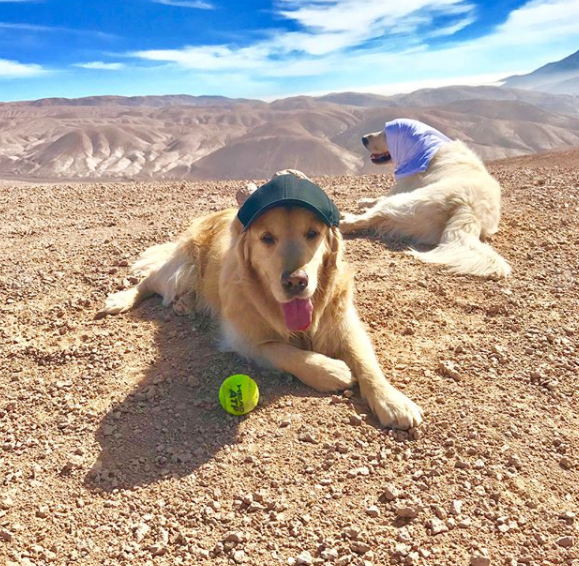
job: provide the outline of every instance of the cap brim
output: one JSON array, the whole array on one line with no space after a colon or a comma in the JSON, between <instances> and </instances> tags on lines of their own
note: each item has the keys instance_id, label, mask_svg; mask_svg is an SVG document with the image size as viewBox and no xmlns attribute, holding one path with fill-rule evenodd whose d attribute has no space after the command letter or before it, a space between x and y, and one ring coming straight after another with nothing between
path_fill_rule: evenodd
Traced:
<instances>
[{"instance_id":1,"label":"cap brim","mask_svg":"<svg viewBox=\"0 0 579 566\"><path fill-rule=\"evenodd\" d=\"M333 221L319 209L308 202L299 199L291 198L282 198L271 202L264 206L254 213L246 222L242 231L246 231L259 217L272 208L281 207L299 206L308 210L314 214L328 226L330 227L339 225L339 215L335 221Z\"/></svg>"}]
</instances>

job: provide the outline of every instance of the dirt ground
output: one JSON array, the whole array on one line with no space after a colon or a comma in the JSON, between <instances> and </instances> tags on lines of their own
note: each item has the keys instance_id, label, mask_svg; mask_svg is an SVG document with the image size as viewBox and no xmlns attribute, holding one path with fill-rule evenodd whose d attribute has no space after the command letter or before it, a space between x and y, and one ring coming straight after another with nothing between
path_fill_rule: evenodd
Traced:
<instances>
[{"instance_id":1,"label":"dirt ground","mask_svg":"<svg viewBox=\"0 0 579 566\"><path fill-rule=\"evenodd\" d=\"M179 317L154 298L126 316L94 320L107 293L131 284L126 269L138 252L181 231L194 216L233 205L238 183L155 183L0 187L0 565L251 565L456 566L579 565L579 397L577 390L579 366L579 153L538 160L513 160L490 165L504 187L504 217L493 245L513 264L513 275L503 283L451 275L404 254L404 245L364 235L347 239L347 256L357 270L357 306L369 329L386 375L425 409L425 425L414 435L381 430L356 391L334 396L316 393L289 376L262 370L231 354L218 351L211 323L201 317ZM260 406L244 418L229 417L218 405L217 389L224 378L239 371L254 376L261 390ZM343 210L353 210L356 199L385 193L393 178L378 176L318 179Z\"/></svg>"}]
</instances>

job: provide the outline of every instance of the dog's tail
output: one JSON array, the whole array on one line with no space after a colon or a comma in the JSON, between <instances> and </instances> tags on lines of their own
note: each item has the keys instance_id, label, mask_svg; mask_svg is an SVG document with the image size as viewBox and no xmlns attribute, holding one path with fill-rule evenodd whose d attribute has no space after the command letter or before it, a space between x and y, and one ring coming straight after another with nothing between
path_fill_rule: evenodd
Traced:
<instances>
[{"instance_id":1,"label":"dog's tail","mask_svg":"<svg viewBox=\"0 0 579 566\"><path fill-rule=\"evenodd\" d=\"M502 278L509 275L511 268L505 259L501 256L489 245L480 241L481 229L480 223L469 206L460 206L454 213L448 221L443 232L440 243L436 248L427 252L420 252L413 250L409 253L425 262L445 265L452 273L465 274L493 278Z\"/></svg>"}]
</instances>

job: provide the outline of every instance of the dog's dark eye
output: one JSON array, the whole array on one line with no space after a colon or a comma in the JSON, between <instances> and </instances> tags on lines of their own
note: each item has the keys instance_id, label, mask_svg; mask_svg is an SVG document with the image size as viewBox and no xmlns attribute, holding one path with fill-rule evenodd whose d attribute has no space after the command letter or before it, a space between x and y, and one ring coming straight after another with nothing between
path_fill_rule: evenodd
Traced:
<instances>
[{"instance_id":1,"label":"dog's dark eye","mask_svg":"<svg viewBox=\"0 0 579 566\"><path fill-rule=\"evenodd\" d=\"M275 239L273 235L268 232L266 232L260 238L263 243L267 245L271 245L275 243Z\"/></svg>"},{"instance_id":2,"label":"dog's dark eye","mask_svg":"<svg viewBox=\"0 0 579 566\"><path fill-rule=\"evenodd\" d=\"M314 229L310 229L307 234L306 236L308 240L312 240L316 239L319 235L319 233L318 231Z\"/></svg>"}]
</instances>

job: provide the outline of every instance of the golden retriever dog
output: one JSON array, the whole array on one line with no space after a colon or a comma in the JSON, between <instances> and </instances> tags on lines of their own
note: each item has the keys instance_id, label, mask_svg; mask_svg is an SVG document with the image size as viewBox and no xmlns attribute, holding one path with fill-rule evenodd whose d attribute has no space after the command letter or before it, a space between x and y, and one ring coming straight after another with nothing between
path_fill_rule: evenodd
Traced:
<instances>
[{"instance_id":1,"label":"golden retriever dog","mask_svg":"<svg viewBox=\"0 0 579 566\"><path fill-rule=\"evenodd\" d=\"M264 207L245 226L240 219L243 208L226 210L195 219L188 230L174 242L157 245L146 250L132 267L132 272L144 277L135 287L112 294L107 299L102 313L111 315L129 311L146 298L156 294L161 295L165 306L172 304L178 309L209 312L220 325L225 346L245 357L292 374L309 386L319 391L338 391L359 384L362 394L383 426L404 429L418 426L422 420L421 409L387 381L381 369L372 345L353 304L353 274L342 258L342 237L336 225L330 225L310 206L291 199ZM311 182L287 174L271 181L253 193L251 200L259 199L274 184L289 177L314 187L336 208L322 190Z\"/></svg>"},{"instance_id":2,"label":"golden retriever dog","mask_svg":"<svg viewBox=\"0 0 579 566\"><path fill-rule=\"evenodd\" d=\"M388 195L375 199L364 199L358 203L366 211L361 214L346 214L339 224L343 234L370 229L387 236L408 237L418 244L436 246L431 251L421 252L411 250L412 255L426 262L444 265L455 273L494 278L506 277L512 268L489 244L481 242L499 230L501 187L487 171L481 160L462 141L452 141L443 134L421 122L401 119L388 122L382 131L368 134L361 139L370 153L373 163L380 165L393 161L396 166L396 184Z\"/></svg>"}]
</instances>

